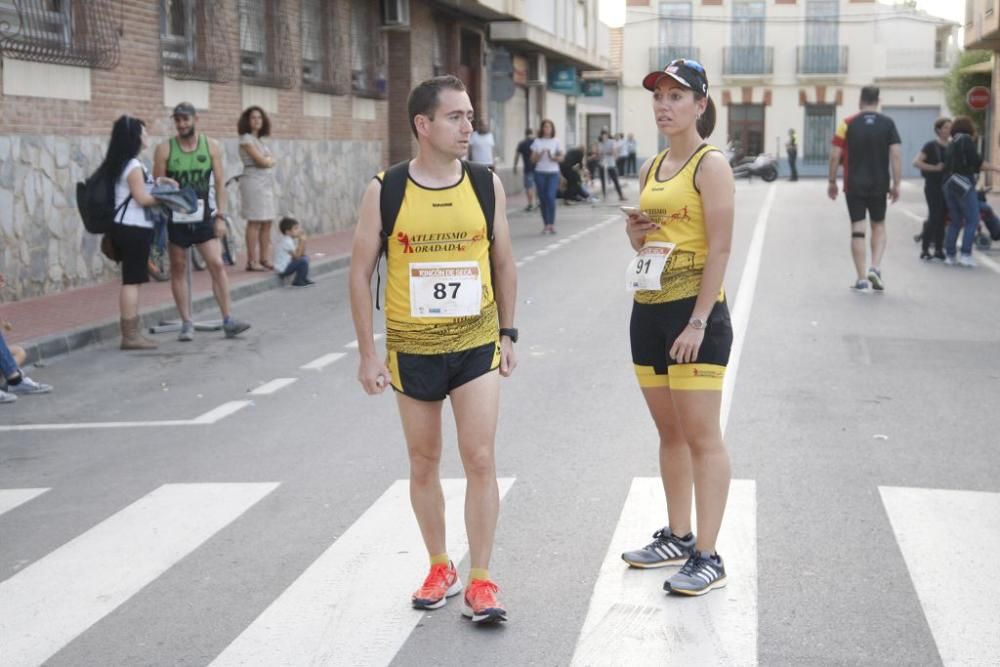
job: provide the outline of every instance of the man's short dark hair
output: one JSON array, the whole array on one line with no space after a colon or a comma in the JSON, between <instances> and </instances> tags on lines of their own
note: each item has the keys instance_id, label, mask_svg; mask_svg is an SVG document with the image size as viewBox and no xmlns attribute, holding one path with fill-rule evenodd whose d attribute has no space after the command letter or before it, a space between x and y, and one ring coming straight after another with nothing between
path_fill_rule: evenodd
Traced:
<instances>
[{"instance_id":1,"label":"man's short dark hair","mask_svg":"<svg viewBox=\"0 0 1000 667\"><path fill-rule=\"evenodd\" d=\"M424 115L433 120L433 115L439 104L439 95L442 90L448 89L463 92L467 90L465 85L458 77L451 75L444 75L425 80L416 86L410 93L407 105L411 128L414 136L418 136L414 118L418 115Z\"/></svg>"},{"instance_id":2,"label":"man's short dark hair","mask_svg":"<svg viewBox=\"0 0 1000 667\"><path fill-rule=\"evenodd\" d=\"M934 123L934 130L938 131L946 124L952 122L952 119L948 117L939 117Z\"/></svg>"},{"instance_id":3,"label":"man's short dark hair","mask_svg":"<svg viewBox=\"0 0 1000 667\"><path fill-rule=\"evenodd\" d=\"M298 220L287 216L282 218L279 222L279 230L284 236L288 232L292 230L295 226L299 224Z\"/></svg>"},{"instance_id":4,"label":"man's short dark hair","mask_svg":"<svg viewBox=\"0 0 1000 667\"><path fill-rule=\"evenodd\" d=\"M864 86L861 90L860 99L861 103L867 105L873 105L879 103L880 89L876 86Z\"/></svg>"}]
</instances>

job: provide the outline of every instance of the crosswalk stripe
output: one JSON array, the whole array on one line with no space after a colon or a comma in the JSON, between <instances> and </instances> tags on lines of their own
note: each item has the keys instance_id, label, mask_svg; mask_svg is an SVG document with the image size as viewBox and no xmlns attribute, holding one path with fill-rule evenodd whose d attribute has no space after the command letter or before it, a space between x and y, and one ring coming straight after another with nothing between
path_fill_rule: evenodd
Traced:
<instances>
[{"instance_id":1,"label":"crosswalk stripe","mask_svg":"<svg viewBox=\"0 0 1000 667\"><path fill-rule=\"evenodd\" d=\"M24 488L22 489L0 489L0 515L1 515L42 494L51 489L48 488Z\"/></svg>"},{"instance_id":2,"label":"crosswalk stripe","mask_svg":"<svg viewBox=\"0 0 1000 667\"><path fill-rule=\"evenodd\" d=\"M320 370L324 368L328 365L346 356L346 353L341 353L328 353L304 365L300 366L300 369L309 370Z\"/></svg>"},{"instance_id":3,"label":"crosswalk stripe","mask_svg":"<svg viewBox=\"0 0 1000 667\"><path fill-rule=\"evenodd\" d=\"M419 586L428 568L423 542L409 502L409 481L401 480L394 483L368 510L211 663L213 667L244 665L290 666L327 664L348 665L388 665L424 614L409 607L408 595ZM441 480L446 502L447 551L457 564L469 548L463 518L465 481L458 479ZM501 499L511 487L514 478L499 479Z\"/></svg>"},{"instance_id":4,"label":"crosswalk stripe","mask_svg":"<svg viewBox=\"0 0 1000 667\"><path fill-rule=\"evenodd\" d=\"M1000 493L896 487L879 487L881 496L944 666L1000 664L1000 636L997 632L997 620L1000 616L1000 580L991 575L994 557L1000 550Z\"/></svg>"},{"instance_id":5,"label":"crosswalk stripe","mask_svg":"<svg viewBox=\"0 0 1000 667\"><path fill-rule=\"evenodd\" d=\"M297 378L277 378L261 385L247 392L252 395L267 395L272 394L292 384L297 381Z\"/></svg>"},{"instance_id":6,"label":"crosswalk stripe","mask_svg":"<svg viewBox=\"0 0 1000 667\"><path fill-rule=\"evenodd\" d=\"M726 513L718 543L727 570L728 586L701 597L678 599L663 592L662 583L676 568L644 570L629 569L621 559L621 552L642 546L654 528L662 524L666 515L662 484L660 478L634 478L593 592L571 665L735 665L751 667L757 664L757 599L756 488L753 480L732 480Z\"/></svg>"},{"instance_id":7,"label":"crosswalk stripe","mask_svg":"<svg viewBox=\"0 0 1000 667\"><path fill-rule=\"evenodd\" d=\"M278 483L208 483L163 485L0 584L0 636L2 640L2 661L5 667L27 667L41 664L80 634L131 597L277 487Z\"/></svg>"},{"instance_id":8,"label":"crosswalk stripe","mask_svg":"<svg viewBox=\"0 0 1000 667\"><path fill-rule=\"evenodd\" d=\"M357 349L359 346L359 342L356 340L354 340L344 346L345 348L352 349ZM385 333L375 333L373 336L374 341L376 342L384 337Z\"/></svg>"}]
</instances>

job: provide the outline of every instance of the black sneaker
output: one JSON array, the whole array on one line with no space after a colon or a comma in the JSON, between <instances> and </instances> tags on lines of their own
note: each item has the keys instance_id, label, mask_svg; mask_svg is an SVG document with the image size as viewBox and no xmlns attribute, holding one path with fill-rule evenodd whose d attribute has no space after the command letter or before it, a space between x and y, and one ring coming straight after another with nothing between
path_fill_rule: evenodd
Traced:
<instances>
[{"instance_id":1,"label":"black sneaker","mask_svg":"<svg viewBox=\"0 0 1000 667\"><path fill-rule=\"evenodd\" d=\"M301 282L293 282L291 285L294 287L307 287L311 286L315 284L315 282L308 279Z\"/></svg>"},{"instance_id":2,"label":"black sneaker","mask_svg":"<svg viewBox=\"0 0 1000 667\"><path fill-rule=\"evenodd\" d=\"M684 562L693 554L696 540L692 534L686 541L673 534L669 526L656 531L653 535L654 541L641 549L625 552L620 557L632 567L645 569L661 567Z\"/></svg>"},{"instance_id":3,"label":"black sneaker","mask_svg":"<svg viewBox=\"0 0 1000 667\"><path fill-rule=\"evenodd\" d=\"M667 579L663 587L666 592L691 596L700 596L716 588L721 588L725 586L727 581L724 565L720 556L703 552L695 551L678 572Z\"/></svg>"}]
</instances>

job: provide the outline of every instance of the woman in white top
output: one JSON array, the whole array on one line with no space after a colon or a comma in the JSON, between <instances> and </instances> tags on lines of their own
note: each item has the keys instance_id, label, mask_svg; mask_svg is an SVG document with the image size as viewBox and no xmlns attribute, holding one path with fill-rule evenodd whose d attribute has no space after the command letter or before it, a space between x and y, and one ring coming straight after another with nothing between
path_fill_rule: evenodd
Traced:
<instances>
[{"instance_id":1,"label":"woman in white top","mask_svg":"<svg viewBox=\"0 0 1000 667\"><path fill-rule=\"evenodd\" d=\"M602 196L606 199L607 195L606 186L606 176L611 179L616 189L618 195L621 201L625 201L619 181L616 167L619 151L616 140L612 139L610 135L607 131L602 131L599 138L599 143L601 159L601 170L600 170L602 190Z\"/></svg>"},{"instance_id":2,"label":"woman in white top","mask_svg":"<svg viewBox=\"0 0 1000 667\"><path fill-rule=\"evenodd\" d=\"M273 171L276 161L263 139L270 135L270 121L263 109L257 106L250 106L241 114L238 124L240 139L239 153L243 164L243 172L239 180L242 216L246 221L247 271L272 270L271 253L271 226L276 214L274 198L274 178Z\"/></svg>"},{"instance_id":3,"label":"woman in white top","mask_svg":"<svg viewBox=\"0 0 1000 667\"><path fill-rule=\"evenodd\" d=\"M138 308L139 285L149 281L148 268L150 245L153 233L153 222L147 215L147 208L160 205L148 191L152 181L146 169L137 158L143 149L149 145L144 121L124 114L114 122L107 154L98 170L107 175L109 182L114 183L115 223L109 235L109 239L121 263L122 285L119 299L122 337L121 346L123 350L156 348L156 343L140 335ZM172 179L162 178L161 182L178 186Z\"/></svg>"},{"instance_id":4,"label":"woman in white top","mask_svg":"<svg viewBox=\"0 0 1000 667\"><path fill-rule=\"evenodd\" d=\"M549 119L543 119L537 137L531 145L532 157L536 190L543 219L543 233L555 234L556 199L558 191L560 172L559 164L563 159L564 153L560 141L554 137L556 133L553 121Z\"/></svg>"}]
</instances>

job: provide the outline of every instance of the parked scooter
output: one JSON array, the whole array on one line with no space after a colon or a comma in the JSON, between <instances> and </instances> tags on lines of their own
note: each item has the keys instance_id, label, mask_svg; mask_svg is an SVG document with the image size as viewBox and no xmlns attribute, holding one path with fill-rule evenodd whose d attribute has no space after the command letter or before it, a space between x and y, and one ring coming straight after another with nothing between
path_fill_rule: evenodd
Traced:
<instances>
[{"instance_id":1,"label":"parked scooter","mask_svg":"<svg viewBox=\"0 0 1000 667\"><path fill-rule=\"evenodd\" d=\"M774 155L767 153L762 153L753 158L747 157L737 157L736 151L731 146L724 153L729 161L732 169L734 178L748 178L759 177L766 182L772 182L778 178L777 160Z\"/></svg>"}]
</instances>

